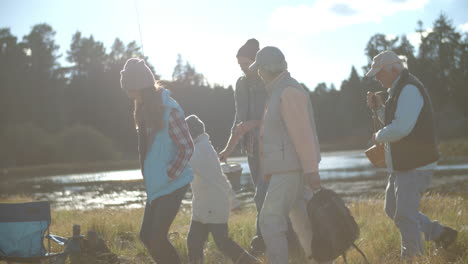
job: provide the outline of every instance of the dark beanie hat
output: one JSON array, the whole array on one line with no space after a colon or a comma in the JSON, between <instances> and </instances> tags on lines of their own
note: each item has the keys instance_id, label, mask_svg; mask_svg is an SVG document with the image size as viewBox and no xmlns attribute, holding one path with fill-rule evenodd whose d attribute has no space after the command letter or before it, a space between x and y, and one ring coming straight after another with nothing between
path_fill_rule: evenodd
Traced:
<instances>
[{"instance_id":1,"label":"dark beanie hat","mask_svg":"<svg viewBox=\"0 0 468 264\"><path fill-rule=\"evenodd\" d=\"M153 74L150 68L146 64L144 60L139 59L135 58L132 58L127 60L122 71L120 72L121 76L121 88L127 91L132 90L140 90L146 88L155 86L155 79Z\"/></svg>"},{"instance_id":2,"label":"dark beanie hat","mask_svg":"<svg viewBox=\"0 0 468 264\"><path fill-rule=\"evenodd\" d=\"M253 60L255 60L256 53L259 51L259 43L256 39L252 38L253 39L250 39L239 49L237 54L236 57L244 57L249 58Z\"/></svg>"}]
</instances>

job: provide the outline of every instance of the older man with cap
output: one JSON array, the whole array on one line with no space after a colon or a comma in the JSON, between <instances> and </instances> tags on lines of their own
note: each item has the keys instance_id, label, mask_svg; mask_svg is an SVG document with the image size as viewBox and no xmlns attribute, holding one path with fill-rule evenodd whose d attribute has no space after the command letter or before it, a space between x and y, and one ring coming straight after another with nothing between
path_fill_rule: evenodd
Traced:
<instances>
[{"instance_id":1,"label":"older man with cap","mask_svg":"<svg viewBox=\"0 0 468 264\"><path fill-rule=\"evenodd\" d=\"M286 234L288 226L287 220L289 215L293 227L307 256L311 256L311 244L312 232L306 209L307 200L313 195L313 191L321 188L318 167L320 160L320 154L312 107L308 93L301 84L291 77L287 69L287 63L283 54L278 48L269 46L262 49L256 55L255 61L250 67L251 71L256 71L265 83L265 89L269 95L260 131L260 144L261 172L265 180L270 182L260 215L260 227L266 246L266 255L270 264L283 264L288 263L288 250ZM313 264L313 259L308 261Z\"/></svg>"},{"instance_id":2,"label":"older man with cap","mask_svg":"<svg viewBox=\"0 0 468 264\"><path fill-rule=\"evenodd\" d=\"M424 252L420 233L424 233L425 241L435 240L436 244L445 248L454 242L457 235L456 231L430 219L419 211L419 204L423 193L429 185L439 157L434 119L434 112L429 94L422 83L405 68L404 58L400 57L392 51L384 51L375 56L370 69L367 73L366 77L374 77L387 89L389 96L385 104L380 96L369 92L367 98L367 103L370 108L377 111L379 118L385 126L372 137L376 142L385 144L385 159L389 176L385 197L385 211L399 229L401 234L401 257L406 258L420 255Z\"/></svg>"},{"instance_id":3,"label":"older man with cap","mask_svg":"<svg viewBox=\"0 0 468 264\"><path fill-rule=\"evenodd\" d=\"M219 155L221 161L226 161L227 158L234 149L237 143L242 139L242 148L248 158L248 163L252 180L255 186L255 193L254 200L257 210L256 233L251 242L251 249L253 254L259 255L265 252L265 246L259 225L259 217L268 186L268 181L264 180L260 173L259 142L259 126L264 112L267 95L264 83L256 71L252 71L248 68L255 60L256 53L259 51L259 42L253 38L248 40L244 45L240 47L236 55L238 63L244 75L239 78L236 83L235 94L235 105L236 113L229 140L225 148ZM287 236L289 248L293 248L297 246L297 238L293 231L289 219Z\"/></svg>"}]
</instances>

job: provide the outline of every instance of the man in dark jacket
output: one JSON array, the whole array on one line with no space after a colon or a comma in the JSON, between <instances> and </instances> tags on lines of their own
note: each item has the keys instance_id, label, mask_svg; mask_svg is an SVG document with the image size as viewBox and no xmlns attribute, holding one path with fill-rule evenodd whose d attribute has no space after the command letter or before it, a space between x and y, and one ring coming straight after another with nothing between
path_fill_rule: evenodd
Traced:
<instances>
[{"instance_id":1,"label":"man in dark jacket","mask_svg":"<svg viewBox=\"0 0 468 264\"><path fill-rule=\"evenodd\" d=\"M239 65L244 74L237 80L235 90L235 104L236 112L230 138L225 148L220 154L220 160L224 162L234 149L240 135L244 135L241 142L242 149L247 156L252 179L256 189L254 200L255 202L258 214L262 207L268 185L262 178L259 171L258 126L263 116L264 107L266 99L266 92L262 81L257 73L249 70L249 66L254 62L256 53L259 49L259 42L255 39L249 39L238 51L236 56ZM258 253L264 251L264 245L258 224L258 216L257 219L257 231L251 245L253 251ZM250 131L244 134L244 130L247 125Z\"/></svg>"}]
</instances>

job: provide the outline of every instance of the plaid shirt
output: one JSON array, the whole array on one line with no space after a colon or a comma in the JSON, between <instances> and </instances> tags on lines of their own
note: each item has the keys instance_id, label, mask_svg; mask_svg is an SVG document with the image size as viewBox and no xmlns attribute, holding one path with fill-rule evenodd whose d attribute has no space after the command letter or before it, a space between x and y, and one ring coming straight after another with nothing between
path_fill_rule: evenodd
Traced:
<instances>
[{"instance_id":1,"label":"plaid shirt","mask_svg":"<svg viewBox=\"0 0 468 264\"><path fill-rule=\"evenodd\" d=\"M193 142L191 137L189 131L187 124L183 116L177 109L173 109L170 115L169 120L169 134L172 139L176 145L178 150L176 157L170 165L168 169L168 174L170 178L174 179L178 177L182 172L188 164L190 160L194 150Z\"/></svg>"}]
</instances>

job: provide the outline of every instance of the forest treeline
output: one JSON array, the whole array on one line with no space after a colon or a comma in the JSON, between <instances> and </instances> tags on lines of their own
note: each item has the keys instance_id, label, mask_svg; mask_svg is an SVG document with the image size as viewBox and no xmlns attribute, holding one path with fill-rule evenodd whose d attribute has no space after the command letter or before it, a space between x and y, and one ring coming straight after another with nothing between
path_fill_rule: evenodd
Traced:
<instances>
[{"instance_id":1,"label":"forest treeline","mask_svg":"<svg viewBox=\"0 0 468 264\"><path fill-rule=\"evenodd\" d=\"M133 104L120 89L119 72L128 58L135 57L145 58L136 42L124 43L117 37L111 47L107 48L92 36L84 36L79 32L75 33L66 54L59 54L59 48L54 39L56 33L52 26L47 24L33 25L29 34L20 38L11 34L10 28L0 28L0 168L42 164L129 159L137 159L136 136L132 116ZM419 47L414 47L405 35L391 38L383 34L372 35L364 49L364 54L370 63L373 56L384 50L392 50L407 57L409 70L422 80L431 94L436 112L439 135L444 139L468 136L468 33L459 32L447 16L442 13L433 23L431 31L425 30L421 22L417 23L416 31L421 39ZM316 117L319 137L322 145L346 148L365 148L372 131L370 113L365 105L365 95L367 91L383 90L375 80L363 78L354 66L350 67L350 76L341 83L339 88L322 82L313 87L303 86L309 90ZM228 138L234 116L234 88L208 83L202 74L179 55L168 87L187 114L197 114L204 120L214 145L218 150L223 147ZM68 63L64 67L60 62L63 55ZM360 65L363 73L369 65ZM151 68L158 74L157 64Z\"/></svg>"}]
</instances>

